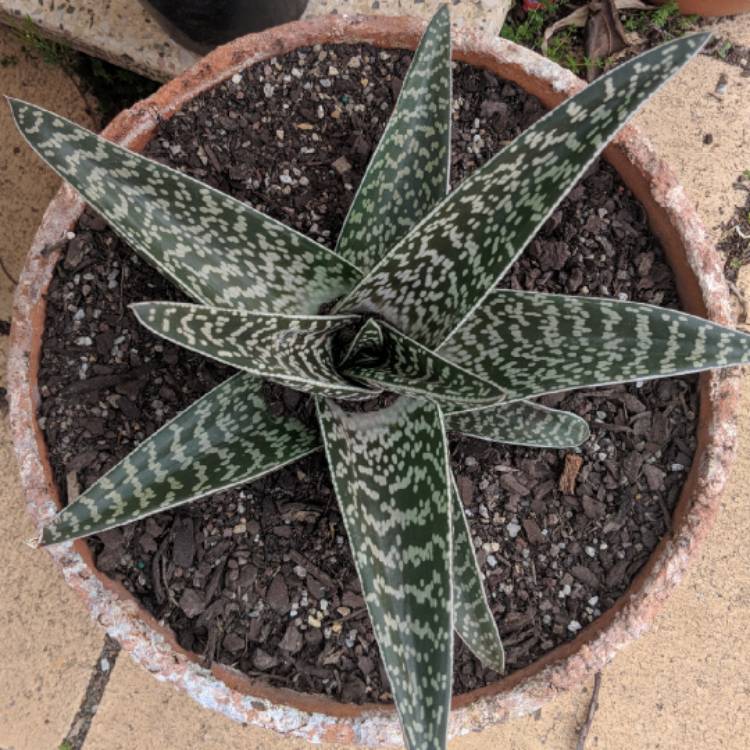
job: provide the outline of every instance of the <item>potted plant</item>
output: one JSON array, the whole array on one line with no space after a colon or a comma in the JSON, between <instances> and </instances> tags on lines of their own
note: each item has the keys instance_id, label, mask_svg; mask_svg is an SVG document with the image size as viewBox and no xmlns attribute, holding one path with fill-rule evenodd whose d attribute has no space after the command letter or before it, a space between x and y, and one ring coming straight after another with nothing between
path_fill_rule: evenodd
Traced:
<instances>
[{"instance_id":1,"label":"potted plant","mask_svg":"<svg viewBox=\"0 0 750 750\"><path fill-rule=\"evenodd\" d=\"M248 33L255 32L300 18L307 5L307 0L187 0L183 3L172 0L140 0L170 35L185 46L199 53L205 53L216 46Z\"/></svg>"},{"instance_id":2,"label":"potted plant","mask_svg":"<svg viewBox=\"0 0 750 750\"><path fill-rule=\"evenodd\" d=\"M445 746L454 625L470 649L502 672L503 654L447 460L445 427L487 439L571 447L587 437L580 417L526 402L526 397L566 388L735 364L748 359L748 336L684 313L630 302L491 290L495 282L582 172L634 110L706 41L703 34L670 43L610 73L538 123L446 197L450 100L449 23L445 9L434 18L417 53L389 124L353 202L335 253L223 194L114 145L30 104L12 103L19 126L38 152L83 194L141 254L203 305L153 302L133 310L142 323L167 338L245 371L224 382L162 428L51 521L54 487L34 407L45 289L58 257L45 246L80 217L81 206L66 190L50 209L18 289L10 364L11 417L24 483L51 553L115 635L158 675L181 685L200 700L232 716L317 739L363 742L398 741L394 717L372 707L363 711L249 684L235 671L214 666L219 682L177 647L168 630L134 608L126 590L94 571L85 545L69 541L252 478L325 446L368 604L409 748ZM710 519L731 451L732 378L705 380L700 456L683 493L674 539L661 545L627 596L576 641L505 680L458 701L454 732L536 707L541 699L611 657L615 648L643 625L676 579ZM167 86L149 103L126 114L107 135L124 128L121 143L143 148L158 119L221 80L233 79L251 62L318 40L358 39L394 47L416 41L416 27L397 21L325 20L279 30L249 41L272 44L255 57L232 45L201 64L199 72ZM649 151L632 135L609 153L651 210L687 302L726 322L727 303L718 269L689 210ZM301 421L264 411L258 375L314 394L323 439ZM458 54L519 80L550 102L557 96L529 73L539 59L501 41L489 56L470 46ZM574 81L550 66L547 73L559 92ZM385 206L390 221L372 222L373 210Z\"/></svg>"}]
</instances>

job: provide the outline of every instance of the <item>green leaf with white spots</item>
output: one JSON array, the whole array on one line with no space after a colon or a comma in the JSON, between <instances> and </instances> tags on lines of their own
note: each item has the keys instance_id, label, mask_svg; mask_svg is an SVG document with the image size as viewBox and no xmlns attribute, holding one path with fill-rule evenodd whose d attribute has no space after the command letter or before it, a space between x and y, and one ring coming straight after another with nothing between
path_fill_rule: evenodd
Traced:
<instances>
[{"instance_id":1,"label":"green leaf with white spots","mask_svg":"<svg viewBox=\"0 0 750 750\"><path fill-rule=\"evenodd\" d=\"M370 365L381 361L385 344L384 334L381 328L374 319L368 319L358 329L347 347L346 352L339 366L344 369L356 359L357 364L361 366L366 363Z\"/></svg>"},{"instance_id":2,"label":"green leaf with white spots","mask_svg":"<svg viewBox=\"0 0 750 750\"><path fill-rule=\"evenodd\" d=\"M586 441L590 434L587 422L575 414L546 407L526 401L513 401L513 402L482 409L452 413L445 416L446 428L479 439L508 444L544 448L565 448L576 447Z\"/></svg>"},{"instance_id":3,"label":"green leaf with white spots","mask_svg":"<svg viewBox=\"0 0 750 750\"><path fill-rule=\"evenodd\" d=\"M297 420L271 416L262 394L262 382L249 375L240 373L223 382L153 434L62 511L43 529L42 544L58 543L115 527L257 478L319 449L320 439Z\"/></svg>"},{"instance_id":4,"label":"green leaf with white spots","mask_svg":"<svg viewBox=\"0 0 750 750\"><path fill-rule=\"evenodd\" d=\"M546 115L462 183L416 225L335 309L340 312L370 312L378 314L402 331L429 347L436 348L476 309L604 146L651 95L701 49L710 35L700 34L681 38L648 51L609 72Z\"/></svg>"},{"instance_id":5,"label":"green leaf with white spots","mask_svg":"<svg viewBox=\"0 0 750 750\"><path fill-rule=\"evenodd\" d=\"M342 399L359 396L368 397L374 395L372 390L348 381L336 371L332 350L334 335L357 319L350 316L295 316L266 314L172 302L145 302L130 305L139 322L152 332L178 345L257 376L271 379L298 390Z\"/></svg>"},{"instance_id":6,"label":"green leaf with white spots","mask_svg":"<svg viewBox=\"0 0 750 750\"><path fill-rule=\"evenodd\" d=\"M9 99L16 124L33 149L91 205L131 247L197 302L219 306L231 306L255 312L306 314L316 314L320 306L349 291L362 276L357 269L330 250L226 194L170 168L111 143L61 117L33 105L14 99Z\"/></svg>"},{"instance_id":7,"label":"green leaf with white spots","mask_svg":"<svg viewBox=\"0 0 750 750\"><path fill-rule=\"evenodd\" d=\"M451 76L450 47L450 16L447 6L441 6L430 22L415 53L390 119L373 155L353 201L338 240L337 252L362 270L368 271L447 193L450 164Z\"/></svg>"},{"instance_id":8,"label":"green leaf with white spots","mask_svg":"<svg viewBox=\"0 0 750 750\"><path fill-rule=\"evenodd\" d=\"M453 633L451 567L451 493L447 447L439 406L403 397L386 409L368 413L346 413L336 403L317 398L319 419L336 495L340 504L366 602L402 725L408 750L441 750L445 749L452 682Z\"/></svg>"},{"instance_id":9,"label":"green leaf with white spots","mask_svg":"<svg viewBox=\"0 0 750 750\"><path fill-rule=\"evenodd\" d=\"M453 477L451 477L452 493L453 564L454 624L455 629L472 653L484 663L499 673L503 673L505 666L505 658L504 651L496 623L489 605L475 554L470 531L460 497Z\"/></svg>"},{"instance_id":10,"label":"green leaf with white spots","mask_svg":"<svg viewBox=\"0 0 750 750\"><path fill-rule=\"evenodd\" d=\"M563 390L669 376L750 363L750 336L683 312L627 301L501 290L496 290L488 300L440 350L441 354L506 388L509 399L520 399Z\"/></svg>"},{"instance_id":11,"label":"green leaf with white spots","mask_svg":"<svg viewBox=\"0 0 750 750\"><path fill-rule=\"evenodd\" d=\"M351 355L351 363L342 369L343 374L377 389L390 391L418 398L427 398L447 407L462 409L497 403L505 398L504 391L492 382L474 375L469 368L463 368L421 345L384 322L371 319L364 325L379 328L383 337L382 358L378 361L373 357L361 365L357 359L360 352L354 351Z\"/></svg>"}]
</instances>

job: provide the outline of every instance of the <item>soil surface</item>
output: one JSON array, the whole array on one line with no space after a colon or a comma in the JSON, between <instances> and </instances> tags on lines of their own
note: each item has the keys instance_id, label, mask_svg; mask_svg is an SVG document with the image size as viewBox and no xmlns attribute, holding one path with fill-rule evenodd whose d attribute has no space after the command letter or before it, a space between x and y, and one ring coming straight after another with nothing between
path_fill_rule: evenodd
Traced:
<instances>
[{"instance_id":1,"label":"soil surface","mask_svg":"<svg viewBox=\"0 0 750 750\"><path fill-rule=\"evenodd\" d=\"M271 683L356 703L390 698L324 459L315 455L256 482L89 539L100 569L126 586L155 615L173 628L181 645ZM689 377L555 395L541 401L576 412L589 421L593 437L577 452L519 448L452 436L452 460L512 672L568 640L617 601L669 528L670 515L692 459L697 409L696 378ZM201 97L160 128L147 153L240 198L331 247L360 178L395 101L411 55L356 46L303 49L256 67ZM131 302L182 297L110 231L105 222L87 210L67 246L50 285L40 378L40 418L62 496L86 488L150 433L228 375L229 370L156 338L139 326L127 308ZM675 283L642 209L609 166L598 161L549 220L503 282L513 288L619 297L676 307ZM455 185L541 115L541 105L516 86L460 64L455 67L452 180ZM498 679L457 641L454 692L462 693ZM268 408L306 413L304 396L290 391L271 390Z\"/></svg>"}]
</instances>

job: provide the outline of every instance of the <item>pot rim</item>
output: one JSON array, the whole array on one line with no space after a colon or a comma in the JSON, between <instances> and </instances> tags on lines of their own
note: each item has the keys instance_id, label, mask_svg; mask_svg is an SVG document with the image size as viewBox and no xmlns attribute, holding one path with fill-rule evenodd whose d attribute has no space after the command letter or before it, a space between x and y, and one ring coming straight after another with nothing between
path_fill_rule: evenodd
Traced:
<instances>
[{"instance_id":1,"label":"pot rim","mask_svg":"<svg viewBox=\"0 0 750 750\"><path fill-rule=\"evenodd\" d=\"M527 667L489 686L453 699L449 735L457 736L533 712L561 692L577 685L604 667L619 650L645 632L665 600L680 581L689 562L712 524L734 455L739 378L736 372L701 374L698 442L694 460L674 512L672 534L661 541L619 602L576 636ZM369 747L401 744L401 730L393 707L345 705L323 697L259 685L233 668L217 664L209 671L198 664L198 657L179 648L172 633L141 607L129 592L97 571L88 547L82 540L46 548L70 586L82 595L94 619L157 679L175 684L200 704L234 720L319 742L353 743ZM45 311L44 296L61 251L52 247L74 226L84 204L66 184L48 206L29 253L15 293L8 367L11 430L28 510L39 530L58 511L59 499L36 415L40 400L37 378ZM415 48L425 24L412 17L377 17L336 15L295 22L241 38L219 48L145 100L118 115L102 133L105 137L135 150L143 149L157 125L199 94L260 61L314 44L366 43L385 48ZM649 141L632 125L626 126L604 153L647 210L651 227L666 251L685 309L728 325L735 319L719 259L701 222L673 174L656 155ZM586 85L567 70L529 50L502 39L464 30L454 34L453 58L494 72L520 85L550 108Z\"/></svg>"}]
</instances>

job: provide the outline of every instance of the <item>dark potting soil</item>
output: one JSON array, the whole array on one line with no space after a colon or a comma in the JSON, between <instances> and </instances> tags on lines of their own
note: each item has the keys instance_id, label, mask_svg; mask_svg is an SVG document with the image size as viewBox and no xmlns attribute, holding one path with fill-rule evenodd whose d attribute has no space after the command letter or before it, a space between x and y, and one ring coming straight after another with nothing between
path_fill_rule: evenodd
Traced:
<instances>
[{"instance_id":1,"label":"dark potting soil","mask_svg":"<svg viewBox=\"0 0 750 750\"><path fill-rule=\"evenodd\" d=\"M89 539L99 568L131 590L154 615L173 628L182 646L276 685L357 702L390 699L325 462L319 454L248 485ZM697 406L696 379L689 377L548 396L542 402L577 412L590 422L593 437L577 452L520 448L452 436L452 459L512 672L564 642L616 602L669 527L670 515L693 456ZM242 76L202 96L161 127L146 152L244 200L331 247L392 106L411 56L358 45L301 50L256 66ZM87 487L161 424L227 376L228 370L149 334L131 315L127 305L140 300L177 299L182 296L115 236L101 219L87 210L57 267L50 288L40 376L41 420L61 494ZM645 213L609 166L597 161L552 216L503 282L513 288L612 296L671 306L678 304L673 277L647 224ZM454 185L541 115L540 103L510 83L460 64L455 68L452 178ZM461 693L498 679L456 642L455 693ZM269 409L306 413L306 398L289 390L269 389Z\"/></svg>"}]
</instances>

